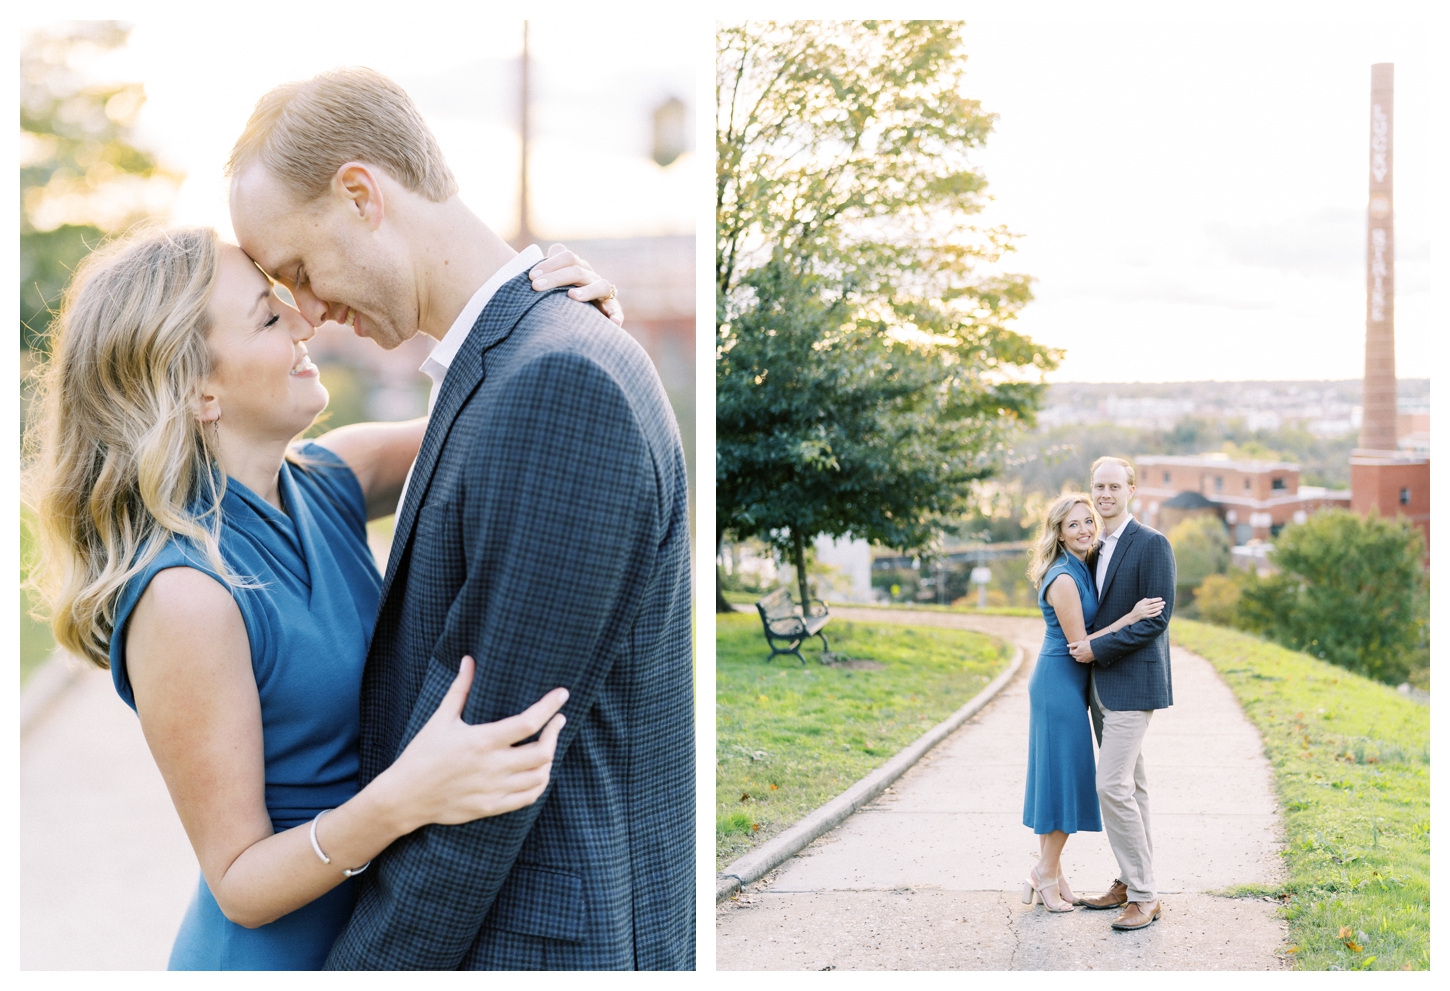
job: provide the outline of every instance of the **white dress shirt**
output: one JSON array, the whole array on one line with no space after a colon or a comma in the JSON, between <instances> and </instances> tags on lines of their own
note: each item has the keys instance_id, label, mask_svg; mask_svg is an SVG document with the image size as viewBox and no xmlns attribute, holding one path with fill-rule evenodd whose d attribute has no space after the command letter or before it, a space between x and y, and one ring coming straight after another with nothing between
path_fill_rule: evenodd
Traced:
<instances>
[{"instance_id":1,"label":"white dress shirt","mask_svg":"<svg viewBox=\"0 0 1450 991\"><path fill-rule=\"evenodd\" d=\"M461 311L445 335L421 365L420 370L429 376L432 381L427 409L430 417L443 383L453 359L471 331L479 316L495 294L505 283L530 269L544 259L543 251L536 245L530 245L497 270L475 293ZM397 513L402 511L414 467L410 466L397 506Z\"/></svg>"},{"instance_id":2,"label":"white dress shirt","mask_svg":"<svg viewBox=\"0 0 1450 991\"><path fill-rule=\"evenodd\" d=\"M1112 533L1106 535L1099 550L1099 554L1095 574L1097 588L1100 594L1108 571L1108 566L1121 533L1133 516L1129 513Z\"/></svg>"}]
</instances>

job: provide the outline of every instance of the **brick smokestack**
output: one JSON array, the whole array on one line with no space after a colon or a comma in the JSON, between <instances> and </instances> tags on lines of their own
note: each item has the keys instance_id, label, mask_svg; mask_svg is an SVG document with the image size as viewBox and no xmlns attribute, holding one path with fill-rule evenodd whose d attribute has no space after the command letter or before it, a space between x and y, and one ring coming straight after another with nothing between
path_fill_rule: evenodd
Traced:
<instances>
[{"instance_id":1,"label":"brick smokestack","mask_svg":"<svg viewBox=\"0 0 1450 991\"><path fill-rule=\"evenodd\" d=\"M1394 342L1393 120L1393 63L1371 65L1370 168L1367 244L1367 300L1365 366L1362 403L1363 415L1359 446L1363 450L1394 451L1398 449L1396 376Z\"/></svg>"}]
</instances>

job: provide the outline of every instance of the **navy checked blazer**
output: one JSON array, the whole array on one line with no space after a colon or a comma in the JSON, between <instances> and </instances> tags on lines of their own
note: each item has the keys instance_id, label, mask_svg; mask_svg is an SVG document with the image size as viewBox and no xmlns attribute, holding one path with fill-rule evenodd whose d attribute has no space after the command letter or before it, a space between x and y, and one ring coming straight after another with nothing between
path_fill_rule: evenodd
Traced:
<instances>
[{"instance_id":1,"label":"navy checked blazer","mask_svg":"<svg viewBox=\"0 0 1450 991\"><path fill-rule=\"evenodd\" d=\"M1176 564L1171 546L1163 534L1131 518L1120 534L1098 595L1099 605L1092 632L1108 626L1131 611L1140 598L1162 597L1165 604L1160 616L1142 620L1092 641L1094 657L1093 677L1102 706L1114 711L1161 709L1173 705L1168 627L1172 614L1176 585Z\"/></svg>"},{"instance_id":2,"label":"navy checked blazer","mask_svg":"<svg viewBox=\"0 0 1450 991\"><path fill-rule=\"evenodd\" d=\"M532 807L460 825L424 827L392 844L358 880L356 912L330 952L328 969L692 969L695 965L695 766L686 473L677 425L651 360L633 340L589 305L570 300L561 290L537 294L524 274L504 285L482 312L443 380L398 520L362 687L360 784L365 785L393 762L438 706L466 653L478 663L463 719L476 724L516 714L559 685L571 691L548 790Z\"/></svg>"}]
</instances>

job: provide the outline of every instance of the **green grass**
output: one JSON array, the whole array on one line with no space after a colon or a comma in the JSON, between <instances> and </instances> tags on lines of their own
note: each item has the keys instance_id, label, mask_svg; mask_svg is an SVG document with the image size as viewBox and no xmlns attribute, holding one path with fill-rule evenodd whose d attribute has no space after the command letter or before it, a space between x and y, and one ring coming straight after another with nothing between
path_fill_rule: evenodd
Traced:
<instances>
[{"instance_id":1,"label":"green grass","mask_svg":"<svg viewBox=\"0 0 1450 991\"><path fill-rule=\"evenodd\" d=\"M717 616L717 867L726 865L760 842L782 831L874 769L974 696L1011 661L1012 647L975 632L887 623L869 624L834 621L826 629L834 653L882 664L881 670L821 666L819 639L805 649L806 665L787 655L771 660L756 614Z\"/></svg>"},{"instance_id":2,"label":"green grass","mask_svg":"<svg viewBox=\"0 0 1450 991\"><path fill-rule=\"evenodd\" d=\"M32 594L21 588L20 593L20 631L19 674L20 682L23 686L32 673L48 658L55 648L55 643L48 625L34 620L29 616L33 603ZM20 525L21 560L20 565L20 581L24 583L28 574L26 564L33 556L33 542L28 523L30 515L22 510Z\"/></svg>"},{"instance_id":3,"label":"green grass","mask_svg":"<svg viewBox=\"0 0 1450 991\"><path fill-rule=\"evenodd\" d=\"M915 610L974 615L1013 616L1035 618L1041 618L1041 610L1037 608L992 607L982 610L971 607L947 606L934 604L895 603L883 604L839 603L840 608L896 610ZM725 590L723 595L728 603L751 607L765 594ZM792 597L796 597L795 591L792 587Z\"/></svg>"},{"instance_id":4,"label":"green grass","mask_svg":"<svg viewBox=\"0 0 1450 991\"><path fill-rule=\"evenodd\" d=\"M1387 686L1241 632L1176 618L1170 627L1174 642L1207 658L1219 670L1262 735L1274 771L1285 821L1287 882L1272 893L1284 901L1295 967L1307 970L1362 969L1429 969L1429 710L1404 698Z\"/></svg>"},{"instance_id":5,"label":"green grass","mask_svg":"<svg viewBox=\"0 0 1450 991\"><path fill-rule=\"evenodd\" d=\"M1004 606L981 609L967 606L952 606L926 603L848 604L843 603L842 607L901 611L904 610L987 616L1008 616L1013 617L1042 618L1041 608L1029 608Z\"/></svg>"}]
</instances>

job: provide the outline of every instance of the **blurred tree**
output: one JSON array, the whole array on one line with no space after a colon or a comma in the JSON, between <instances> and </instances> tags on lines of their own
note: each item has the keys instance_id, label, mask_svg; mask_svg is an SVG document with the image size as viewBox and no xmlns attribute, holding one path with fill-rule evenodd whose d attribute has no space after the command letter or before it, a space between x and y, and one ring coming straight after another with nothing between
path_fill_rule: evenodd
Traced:
<instances>
[{"instance_id":1,"label":"blurred tree","mask_svg":"<svg viewBox=\"0 0 1450 991\"><path fill-rule=\"evenodd\" d=\"M1194 599L1201 620L1223 626L1236 627L1240 625L1238 608L1241 592L1246 576L1245 572L1231 572L1207 575L1198 587Z\"/></svg>"},{"instance_id":2,"label":"blurred tree","mask_svg":"<svg viewBox=\"0 0 1450 991\"><path fill-rule=\"evenodd\" d=\"M1305 523L1287 527L1276 539L1271 559L1280 572L1263 578L1250 574L1243 584L1237 610L1240 623L1289 647L1379 680L1396 684L1421 665L1428 648L1428 604L1423 537L1407 520L1358 515L1339 509L1312 514Z\"/></svg>"},{"instance_id":3,"label":"blurred tree","mask_svg":"<svg viewBox=\"0 0 1450 991\"><path fill-rule=\"evenodd\" d=\"M1227 572L1231 559L1231 544L1226 527L1216 515L1202 514L1190 517L1173 527L1167 535L1177 564L1178 604L1187 605L1194 601L1194 590L1209 576Z\"/></svg>"},{"instance_id":4,"label":"blurred tree","mask_svg":"<svg viewBox=\"0 0 1450 991\"><path fill-rule=\"evenodd\" d=\"M969 223L985 202L986 179L968 161L995 119L960 94L965 66L958 22L802 22L735 24L717 31L717 532L772 540L796 562L802 598L807 594L804 547L815 534L858 537L905 549L925 548L969 508L970 484L993 474L1014 430L1032 421L1045 389L1039 373L1055 368L1059 355L1007 327L1031 296L1028 276L989 271L1012 246L1010 233Z\"/></svg>"},{"instance_id":5,"label":"blurred tree","mask_svg":"<svg viewBox=\"0 0 1450 991\"><path fill-rule=\"evenodd\" d=\"M21 199L20 330L22 347L42 348L51 313L78 262L108 234L114 233L147 216L164 211L182 177L159 166L152 156L131 144L131 128L146 96L138 83L99 84L86 80L84 63L125 43L130 29L115 21L70 21L34 33L23 45L20 68L20 193Z\"/></svg>"}]
</instances>

